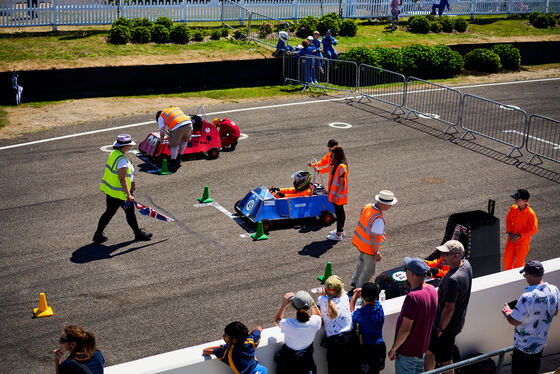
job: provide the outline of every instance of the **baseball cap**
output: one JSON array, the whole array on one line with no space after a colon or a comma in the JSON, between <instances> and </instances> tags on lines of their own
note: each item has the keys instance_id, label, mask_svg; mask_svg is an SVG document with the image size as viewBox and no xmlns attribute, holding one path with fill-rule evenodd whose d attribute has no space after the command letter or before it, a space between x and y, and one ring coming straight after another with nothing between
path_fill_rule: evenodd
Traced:
<instances>
[{"instance_id":1,"label":"baseball cap","mask_svg":"<svg viewBox=\"0 0 560 374\"><path fill-rule=\"evenodd\" d=\"M344 285L341 279L336 275L331 275L325 282L325 289L327 293L336 294L340 293L343 289Z\"/></svg>"},{"instance_id":2,"label":"baseball cap","mask_svg":"<svg viewBox=\"0 0 560 374\"><path fill-rule=\"evenodd\" d=\"M512 198L516 200L519 199L528 200L530 196L529 192L525 189L519 189L514 193L516 194L511 195Z\"/></svg>"},{"instance_id":3,"label":"baseball cap","mask_svg":"<svg viewBox=\"0 0 560 374\"><path fill-rule=\"evenodd\" d=\"M305 310L309 309L312 305L313 304L313 300L309 293L303 290L301 290L296 292L292 299L292 303L296 309L300 310L304 309Z\"/></svg>"},{"instance_id":4,"label":"baseball cap","mask_svg":"<svg viewBox=\"0 0 560 374\"><path fill-rule=\"evenodd\" d=\"M463 255L466 252L462 243L456 240L450 240L440 246L436 247L440 252L449 253L455 253Z\"/></svg>"},{"instance_id":5,"label":"baseball cap","mask_svg":"<svg viewBox=\"0 0 560 374\"><path fill-rule=\"evenodd\" d=\"M528 262L527 262L524 267L520 272L520 273L524 273L524 272L528 274L540 276L544 274L544 268L540 261L533 260Z\"/></svg>"},{"instance_id":6,"label":"baseball cap","mask_svg":"<svg viewBox=\"0 0 560 374\"><path fill-rule=\"evenodd\" d=\"M424 276L429 269L429 267L425 262L425 261L419 258L404 257L403 261L404 265L408 269L413 273L418 276Z\"/></svg>"}]
</instances>

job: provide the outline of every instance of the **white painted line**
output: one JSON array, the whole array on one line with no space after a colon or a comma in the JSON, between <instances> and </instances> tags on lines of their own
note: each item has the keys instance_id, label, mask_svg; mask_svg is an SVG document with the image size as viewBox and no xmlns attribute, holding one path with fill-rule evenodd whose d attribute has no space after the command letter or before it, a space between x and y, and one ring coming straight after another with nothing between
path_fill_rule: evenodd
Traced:
<instances>
[{"instance_id":1,"label":"white painted line","mask_svg":"<svg viewBox=\"0 0 560 374\"><path fill-rule=\"evenodd\" d=\"M521 110L521 108L517 106L513 105L509 105L505 104L504 105L500 105L499 108L505 110L513 110L518 109L516 110Z\"/></svg>"},{"instance_id":2,"label":"white painted line","mask_svg":"<svg viewBox=\"0 0 560 374\"><path fill-rule=\"evenodd\" d=\"M327 125L334 128L343 129L350 128L353 126L349 124L344 122L332 122L334 123L330 123Z\"/></svg>"},{"instance_id":3,"label":"white painted line","mask_svg":"<svg viewBox=\"0 0 560 374\"><path fill-rule=\"evenodd\" d=\"M543 139L529 135L528 136L529 138L549 144L554 146L554 149L560 149L560 144L557 144L544 139ZM524 135L525 134L516 130L504 130L501 132L511 133L515 133L520 135Z\"/></svg>"},{"instance_id":4,"label":"white painted line","mask_svg":"<svg viewBox=\"0 0 560 374\"><path fill-rule=\"evenodd\" d=\"M247 139L248 137L248 135L243 133L241 133L239 138L237 139L240 140Z\"/></svg>"},{"instance_id":5,"label":"white painted line","mask_svg":"<svg viewBox=\"0 0 560 374\"><path fill-rule=\"evenodd\" d=\"M62 136L53 138L49 138L30 142L14 144L12 145L0 147L0 150L9 149L47 142L94 134L99 133L112 131L127 128L142 126L155 123L155 121L147 121L149 122L144 122L96 130ZM208 116L248 111L261 110L283 107L301 105L305 105L315 103L321 103L337 101L345 101L347 98L332 98L334 99L315 100L300 102L262 106L258 107L250 107L210 113L207 113ZM493 83L482 84L450 87L455 89L497 86L516 84L540 82L560 80L560 78L546 78L544 79L540 79L521 81L517 81ZM418 92L424 92L435 91L433 90L420 90L418 91L410 91L407 93ZM394 93L378 95L376 96L394 95Z\"/></svg>"},{"instance_id":6,"label":"white painted line","mask_svg":"<svg viewBox=\"0 0 560 374\"><path fill-rule=\"evenodd\" d=\"M209 203L194 204L193 206L197 208L201 207L212 206L223 213L227 216L232 219L248 232L239 235L243 238L250 237L251 233L256 231L250 226L240 217L233 214L216 202L214 201Z\"/></svg>"}]
</instances>

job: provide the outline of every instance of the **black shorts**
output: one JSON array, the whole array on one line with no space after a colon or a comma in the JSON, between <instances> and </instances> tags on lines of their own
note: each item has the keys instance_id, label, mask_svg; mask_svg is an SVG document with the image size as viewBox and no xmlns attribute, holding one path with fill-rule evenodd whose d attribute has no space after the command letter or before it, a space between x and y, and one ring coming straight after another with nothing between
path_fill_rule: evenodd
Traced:
<instances>
[{"instance_id":1,"label":"black shorts","mask_svg":"<svg viewBox=\"0 0 560 374\"><path fill-rule=\"evenodd\" d=\"M453 350L455 338L458 333L451 333L444 330L440 337L437 336L437 331L434 327L431 334L428 350L432 352L435 356L436 362L440 363L444 362L451 361L453 357Z\"/></svg>"}]
</instances>

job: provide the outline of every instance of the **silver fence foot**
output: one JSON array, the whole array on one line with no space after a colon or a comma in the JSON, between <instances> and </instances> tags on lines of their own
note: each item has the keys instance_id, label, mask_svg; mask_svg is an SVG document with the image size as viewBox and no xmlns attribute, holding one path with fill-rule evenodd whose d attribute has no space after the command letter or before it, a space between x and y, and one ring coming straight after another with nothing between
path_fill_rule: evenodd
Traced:
<instances>
[{"instance_id":1,"label":"silver fence foot","mask_svg":"<svg viewBox=\"0 0 560 374\"><path fill-rule=\"evenodd\" d=\"M454 134L459 132L455 124L449 124L447 128L445 129L444 133L449 134ZM453 128L454 130L454 132L448 132L450 128Z\"/></svg>"},{"instance_id":2,"label":"silver fence foot","mask_svg":"<svg viewBox=\"0 0 560 374\"><path fill-rule=\"evenodd\" d=\"M362 94L362 95L358 101L356 102L361 103L362 99L365 98L369 101L367 102L371 102L371 99L366 95Z\"/></svg>"},{"instance_id":3,"label":"silver fence foot","mask_svg":"<svg viewBox=\"0 0 560 374\"><path fill-rule=\"evenodd\" d=\"M396 105L394 109L391 112L391 114L395 114L395 113L397 109L401 110L404 115L407 112L401 107L403 106L397 105Z\"/></svg>"},{"instance_id":4,"label":"silver fence foot","mask_svg":"<svg viewBox=\"0 0 560 374\"><path fill-rule=\"evenodd\" d=\"M531 165L538 165L543 164L543 162L541 158L537 154L533 154L533 155L529 161L528 164ZM532 163L533 159L537 158L538 162L534 164Z\"/></svg>"},{"instance_id":5,"label":"silver fence foot","mask_svg":"<svg viewBox=\"0 0 560 374\"><path fill-rule=\"evenodd\" d=\"M516 157L520 157L523 156L523 155L519 148L515 147L514 146L506 156L508 157L512 157L511 156L514 151L517 151L518 152L518 156Z\"/></svg>"},{"instance_id":6,"label":"silver fence foot","mask_svg":"<svg viewBox=\"0 0 560 374\"><path fill-rule=\"evenodd\" d=\"M469 130L467 130L461 137L460 139L463 140L468 140L470 139L465 139L466 135L469 134L472 136L471 140L477 139L476 138L476 136Z\"/></svg>"}]
</instances>

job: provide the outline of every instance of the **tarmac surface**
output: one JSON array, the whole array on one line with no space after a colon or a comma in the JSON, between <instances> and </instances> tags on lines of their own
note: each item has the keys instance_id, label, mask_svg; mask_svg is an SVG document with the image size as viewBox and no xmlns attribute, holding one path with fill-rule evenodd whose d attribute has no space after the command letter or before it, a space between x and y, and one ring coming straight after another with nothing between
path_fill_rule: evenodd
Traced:
<instances>
[{"instance_id":1,"label":"tarmac surface","mask_svg":"<svg viewBox=\"0 0 560 374\"><path fill-rule=\"evenodd\" d=\"M137 200L177 219L171 224L138 215L140 226L154 233L153 241L136 244L122 212L118 212L106 230L110 240L101 246L90 241L105 206L105 197L98 189L108 153L99 148L112 144L119 133L129 132L138 144L156 127L155 123L101 132L93 131L153 120L150 116L136 116L60 128L0 143L2 181L0 191L0 275L0 335L1 373L53 373L53 354L64 323L81 324L96 334L107 366L219 339L226 324L239 319L249 326L271 327L285 292L319 287L316 277L324 272L326 261L332 261L334 271L349 285L358 254L350 241L363 203L372 202L380 189L391 189L400 202L385 214L387 238L377 273L400 265L404 256L427 256L441 243L449 214L487 208L488 198L496 201L495 215L500 219L502 252L505 241L505 215L513 202L510 196L517 188L527 188L531 194L530 202L539 219L539 231L533 238L528 259L544 260L560 256L560 165L546 160L541 166L528 165L529 156L506 158L509 147L483 139L459 140L460 135L443 134L446 125L432 120L390 114L391 107L377 102L336 101L309 97L308 102L281 101L223 105L206 108L207 112L234 119L247 139L241 139L235 152L222 152L217 160L195 159L185 162L176 174L165 176L148 173L153 167L135 156L130 157L136 169ZM285 187L292 184L290 176L313 158L322 158L329 138L337 139L346 152L349 163L349 203L346 207L346 239L332 243L325 238L335 226L323 227L312 219L274 226L267 241L254 241L225 211L233 212L233 204L258 185ZM558 102L559 79L535 82L460 88L465 93L470 93L554 118L560 118ZM37 306L40 292L44 292L55 314L50 318L32 319L32 312ZM92 134L1 150L7 145L87 132ZM211 205L196 207L205 185L209 186L210 195L224 210ZM183 108L192 114L197 108Z\"/></svg>"}]
</instances>

